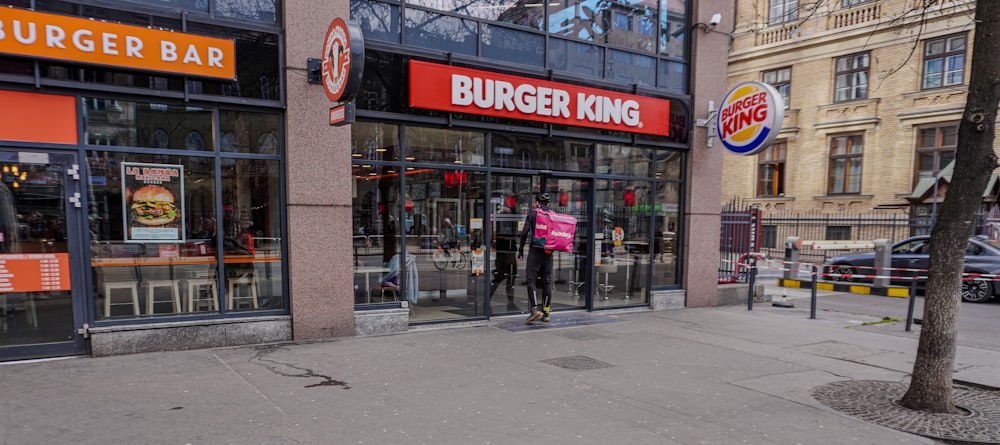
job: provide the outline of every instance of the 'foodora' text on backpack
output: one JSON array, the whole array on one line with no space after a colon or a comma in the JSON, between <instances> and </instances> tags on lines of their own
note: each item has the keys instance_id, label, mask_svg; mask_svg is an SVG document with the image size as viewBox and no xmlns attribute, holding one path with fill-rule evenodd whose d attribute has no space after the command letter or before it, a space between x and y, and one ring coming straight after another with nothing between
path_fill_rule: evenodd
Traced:
<instances>
[{"instance_id":1,"label":"'foodora' text on backpack","mask_svg":"<svg viewBox=\"0 0 1000 445\"><path fill-rule=\"evenodd\" d=\"M571 216L540 208L535 210L536 212L535 228L532 241L531 246L552 250L569 252L573 252L573 243L577 219Z\"/></svg>"}]
</instances>

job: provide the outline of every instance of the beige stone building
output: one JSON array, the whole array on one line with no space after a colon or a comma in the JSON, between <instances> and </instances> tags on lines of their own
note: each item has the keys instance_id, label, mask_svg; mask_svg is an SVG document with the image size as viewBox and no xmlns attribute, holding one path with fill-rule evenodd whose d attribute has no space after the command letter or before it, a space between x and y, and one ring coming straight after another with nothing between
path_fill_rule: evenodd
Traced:
<instances>
[{"instance_id":1,"label":"beige stone building","mask_svg":"<svg viewBox=\"0 0 1000 445\"><path fill-rule=\"evenodd\" d=\"M920 216L928 214L937 193L939 203L951 169L945 169L954 158L958 124L966 101L972 56L974 1L940 1L923 10L917 2L898 0L831 0L814 7L794 0L738 0L730 54L728 81L730 87L744 81L764 81L777 87L786 100L785 118L775 146L751 157L727 153L724 159L723 199L738 198L772 212L866 213L875 210ZM933 188L936 175L946 178Z\"/></svg>"}]
</instances>

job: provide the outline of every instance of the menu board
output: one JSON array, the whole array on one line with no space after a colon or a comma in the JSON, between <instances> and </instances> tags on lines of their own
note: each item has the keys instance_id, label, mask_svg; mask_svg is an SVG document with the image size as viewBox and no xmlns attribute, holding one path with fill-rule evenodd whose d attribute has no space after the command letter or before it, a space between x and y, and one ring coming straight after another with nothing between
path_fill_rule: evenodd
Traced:
<instances>
[{"instance_id":1,"label":"menu board","mask_svg":"<svg viewBox=\"0 0 1000 445\"><path fill-rule=\"evenodd\" d=\"M0 254L0 293L15 292L30 292L70 290L69 258L68 253L27 253L23 254Z\"/></svg>"}]
</instances>

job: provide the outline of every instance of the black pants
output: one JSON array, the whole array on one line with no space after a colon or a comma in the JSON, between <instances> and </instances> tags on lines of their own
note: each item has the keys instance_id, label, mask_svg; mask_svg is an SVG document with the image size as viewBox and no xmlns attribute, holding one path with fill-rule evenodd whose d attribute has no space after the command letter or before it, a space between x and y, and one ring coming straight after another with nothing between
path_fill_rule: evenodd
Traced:
<instances>
[{"instance_id":1,"label":"black pants","mask_svg":"<svg viewBox=\"0 0 1000 445\"><path fill-rule=\"evenodd\" d=\"M539 302L536 296L537 292L537 288L540 284L542 301L541 308L542 312L548 312L550 307L552 292L552 285L553 259L551 253L546 253L542 248L529 248L525 270L529 304L534 309L539 307Z\"/></svg>"}]
</instances>

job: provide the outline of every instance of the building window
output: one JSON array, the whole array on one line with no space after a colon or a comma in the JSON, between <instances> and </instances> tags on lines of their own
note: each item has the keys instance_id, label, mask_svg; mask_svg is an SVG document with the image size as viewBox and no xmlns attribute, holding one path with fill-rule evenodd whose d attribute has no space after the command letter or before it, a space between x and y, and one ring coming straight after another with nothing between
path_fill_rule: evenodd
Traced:
<instances>
[{"instance_id":1,"label":"building window","mask_svg":"<svg viewBox=\"0 0 1000 445\"><path fill-rule=\"evenodd\" d=\"M964 83L964 69L966 50L966 35L962 34L925 41L924 58L923 89L928 89L960 84Z\"/></svg>"},{"instance_id":2,"label":"building window","mask_svg":"<svg viewBox=\"0 0 1000 445\"><path fill-rule=\"evenodd\" d=\"M851 226L827 226L825 240L851 240Z\"/></svg>"},{"instance_id":3,"label":"building window","mask_svg":"<svg viewBox=\"0 0 1000 445\"><path fill-rule=\"evenodd\" d=\"M798 19L798 0L769 0L769 19L768 24L773 25Z\"/></svg>"},{"instance_id":4,"label":"building window","mask_svg":"<svg viewBox=\"0 0 1000 445\"><path fill-rule=\"evenodd\" d=\"M858 5L867 3L871 3L875 0L841 0L841 7L843 8L847 8Z\"/></svg>"},{"instance_id":5,"label":"building window","mask_svg":"<svg viewBox=\"0 0 1000 445\"><path fill-rule=\"evenodd\" d=\"M921 177L934 177L955 158L955 152L957 145L957 139L958 125L946 125L945 126L927 127L918 129L916 145L916 162L914 178L914 186Z\"/></svg>"},{"instance_id":6,"label":"building window","mask_svg":"<svg viewBox=\"0 0 1000 445\"><path fill-rule=\"evenodd\" d=\"M772 249L777 248L777 225L761 225L760 244L761 248L768 248Z\"/></svg>"},{"instance_id":7,"label":"building window","mask_svg":"<svg viewBox=\"0 0 1000 445\"><path fill-rule=\"evenodd\" d=\"M770 147L762 152L758 156L758 180L757 195L763 197L784 196L784 171L787 146L785 142L777 142Z\"/></svg>"},{"instance_id":8,"label":"building window","mask_svg":"<svg viewBox=\"0 0 1000 445\"><path fill-rule=\"evenodd\" d=\"M862 168L863 143L864 137L860 134L833 137L831 141L828 188L828 194L839 194L860 193L860 187Z\"/></svg>"},{"instance_id":9,"label":"building window","mask_svg":"<svg viewBox=\"0 0 1000 445\"><path fill-rule=\"evenodd\" d=\"M780 69L763 72L762 81L771 85L776 88L781 95L784 102L784 108L789 108L790 98L791 67L786 67Z\"/></svg>"},{"instance_id":10,"label":"building window","mask_svg":"<svg viewBox=\"0 0 1000 445\"><path fill-rule=\"evenodd\" d=\"M835 64L835 102L847 101L867 98L868 88L868 84L869 64L870 58L868 53L863 53L837 58Z\"/></svg>"}]
</instances>

